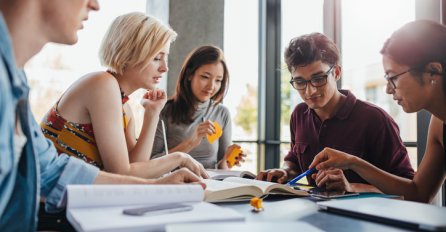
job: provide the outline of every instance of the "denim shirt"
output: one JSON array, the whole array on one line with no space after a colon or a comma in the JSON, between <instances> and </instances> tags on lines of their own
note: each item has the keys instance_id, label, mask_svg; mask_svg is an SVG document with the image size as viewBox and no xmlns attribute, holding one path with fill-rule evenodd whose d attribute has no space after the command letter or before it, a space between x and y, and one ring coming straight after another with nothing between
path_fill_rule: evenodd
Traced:
<instances>
[{"instance_id":1,"label":"denim shirt","mask_svg":"<svg viewBox=\"0 0 446 232\"><path fill-rule=\"evenodd\" d=\"M54 211L63 206L62 198L67 184L91 184L97 177L99 170L79 159L71 158L65 154L58 156L52 142L44 137L30 110L28 95L29 95L29 88L25 74L23 70L19 70L16 66L8 30L2 14L0 12L0 231L34 231L36 227L39 198L45 197L47 211ZM17 121L19 122L27 141L21 153L15 156L14 147L14 135Z\"/></svg>"}]
</instances>

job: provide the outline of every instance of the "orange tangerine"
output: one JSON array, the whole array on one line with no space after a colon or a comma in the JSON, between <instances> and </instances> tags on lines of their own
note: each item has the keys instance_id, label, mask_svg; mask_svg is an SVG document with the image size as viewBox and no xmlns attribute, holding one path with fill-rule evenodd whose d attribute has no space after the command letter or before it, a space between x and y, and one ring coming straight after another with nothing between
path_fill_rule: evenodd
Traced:
<instances>
[{"instance_id":1,"label":"orange tangerine","mask_svg":"<svg viewBox=\"0 0 446 232\"><path fill-rule=\"evenodd\" d=\"M207 135L207 140L208 138L209 143L211 143L211 144L222 136L223 132L221 127L218 122L214 121L216 122L213 122L213 124L215 128L215 133L211 135Z\"/></svg>"},{"instance_id":2,"label":"orange tangerine","mask_svg":"<svg viewBox=\"0 0 446 232\"><path fill-rule=\"evenodd\" d=\"M235 164L237 160L236 161L236 157L238 157L241 152L241 148L237 147L235 147L231 152L227 159L227 163L229 168L232 168Z\"/></svg>"}]
</instances>

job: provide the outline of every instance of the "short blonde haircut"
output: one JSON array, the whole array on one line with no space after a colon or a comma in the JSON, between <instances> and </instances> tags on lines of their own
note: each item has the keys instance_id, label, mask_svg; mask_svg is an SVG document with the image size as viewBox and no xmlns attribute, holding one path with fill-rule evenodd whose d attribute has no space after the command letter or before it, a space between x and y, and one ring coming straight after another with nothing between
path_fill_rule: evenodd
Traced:
<instances>
[{"instance_id":1,"label":"short blonde haircut","mask_svg":"<svg viewBox=\"0 0 446 232\"><path fill-rule=\"evenodd\" d=\"M121 15L115 19L109 28L102 41L99 53L99 57L102 65L106 67L111 71L118 74L123 74L126 67L135 67L140 66L143 68L168 44L172 42L176 39L177 33L168 26L163 24L156 18L137 12Z\"/></svg>"}]
</instances>

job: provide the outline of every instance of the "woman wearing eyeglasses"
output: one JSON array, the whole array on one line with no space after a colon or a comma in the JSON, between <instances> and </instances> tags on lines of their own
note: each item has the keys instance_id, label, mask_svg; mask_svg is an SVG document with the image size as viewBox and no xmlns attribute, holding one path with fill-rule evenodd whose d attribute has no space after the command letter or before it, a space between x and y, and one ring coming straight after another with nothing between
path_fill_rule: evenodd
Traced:
<instances>
[{"instance_id":1,"label":"woman wearing eyeglasses","mask_svg":"<svg viewBox=\"0 0 446 232\"><path fill-rule=\"evenodd\" d=\"M433 114L430 122L426 149L423 159L413 180L398 177L388 172L368 161L335 149L325 149L316 156L310 167L315 167L319 170L326 170L332 168L337 168L353 171L385 193L399 195L403 195L404 199L423 202L430 202L444 181L446 173L445 126L446 116L446 82L444 78L446 61L446 27L434 22L421 20L409 23L393 33L384 45L381 51L383 58L383 64L386 75L387 83L386 93L393 95L394 100L408 113L416 112L424 109ZM323 180L318 184L324 184Z\"/></svg>"},{"instance_id":2,"label":"woman wearing eyeglasses","mask_svg":"<svg viewBox=\"0 0 446 232\"><path fill-rule=\"evenodd\" d=\"M288 180L307 170L316 155L326 147L336 149L356 155L387 171L403 178L413 178L414 172L409 161L406 150L399 136L399 131L396 124L386 112L378 107L357 99L350 91L337 89L337 82L341 77L341 68L339 64L339 52L336 45L320 32L293 38L285 52L285 60L292 77L290 82L304 101L295 108L291 116L290 128L291 134L291 149L285 158L284 165L281 169L274 169L260 172L257 178L269 181L274 180L283 183ZM322 182L324 187L330 190L334 190L354 192L373 191L379 190L353 172L334 168L321 171L313 175L313 179L308 178L311 184Z\"/></svg>"}]
</instances>

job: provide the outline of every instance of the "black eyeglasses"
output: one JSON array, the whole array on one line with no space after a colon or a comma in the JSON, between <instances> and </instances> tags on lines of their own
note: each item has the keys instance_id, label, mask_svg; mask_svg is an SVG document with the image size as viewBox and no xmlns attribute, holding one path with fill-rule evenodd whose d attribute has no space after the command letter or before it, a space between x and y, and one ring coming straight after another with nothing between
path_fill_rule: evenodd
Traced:
<instances>
[{"instance_id":1,"label":"black eyeglasses","mask_svg":"<svg viewBox=\"0 0 446 232\"><path fill-rule=\"evenodd\" d=\"M409 72L413 70L412 68L411 68L407 70L398 74L394 75L389 77L388 74L385 74L384 77L388 82L389 83L391 83L391 87L394 89L396 89L396 87L395 80L400 76Z\"/></svg>"},{"instance_id":2,"label":"black eyeglasses","mask_svg":"<svg viewBox=\"0 0 446 232\"><path fill-rule=\"evenodd\" d=\"M335 65L332 65L329 70L324 73L325 74L315 76L309 80L299 79L294 79L293 77L291 81L290 79L290 84L297 90L302 90L306 89L307 85L307 83L309 83L314 87L319 87L324 86L327 82L328 75L329 75Z\"/></svg>"}]
</instances>

